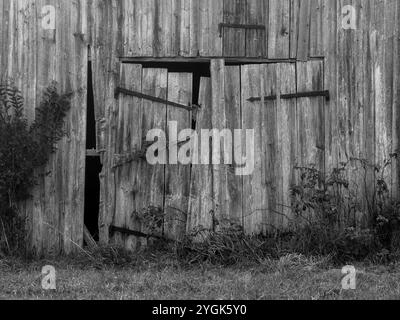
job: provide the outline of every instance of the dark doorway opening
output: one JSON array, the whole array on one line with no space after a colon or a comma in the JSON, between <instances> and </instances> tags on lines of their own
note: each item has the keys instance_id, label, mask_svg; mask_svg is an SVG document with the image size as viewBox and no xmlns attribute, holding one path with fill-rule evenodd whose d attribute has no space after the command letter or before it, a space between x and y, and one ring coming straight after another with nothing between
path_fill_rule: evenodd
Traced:
<instances>
[{"instance_id":1,"label":"dark doorway opening","mask_svg":"<svg viewBox=\"0 0 400 320\"><path fill-rule=\"evenodd\" d=\"M98 224L99 220L100 184L100 180L99 176L102 170L102 167L100 157L92 152L87 152L86 161L85 188L84 222L92 237L97 241L99 240L99 228ZM92 74L92 66L89 60L88 69L88 81L87 86L88 90L87 95L87 137L86 150L96 151L96 128L95 111Z\"/></svg>"},{"instance_id":2,"label":"dark doorway opening","mask_svg":"<svg viewBox=\"0 0 400 320\"><path fill-rule=\"evenodd\" d=\"M98 157L86 157L86 174L85 178L86 182L85 189L85 214L84 219L85 225L94 239L98 242L99 236L99 229L98 225L99 215L100 189L99 175L102 169L102 166Z\"/></svg>"}]
</instances>

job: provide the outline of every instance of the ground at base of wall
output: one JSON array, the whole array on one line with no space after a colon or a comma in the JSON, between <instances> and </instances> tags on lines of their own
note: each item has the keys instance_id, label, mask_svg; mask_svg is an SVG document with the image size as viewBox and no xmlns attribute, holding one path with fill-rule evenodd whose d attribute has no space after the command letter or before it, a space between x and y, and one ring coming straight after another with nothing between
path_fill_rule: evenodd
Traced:
<instances>
[{"instance_id":1,"label":"ground at base of wall","mask_svg":"<svg viewBox=\"0 0 400 320\"><path fill-rule=\"evenodd\" d=\"M86 267L64 261L54 261L46 260L34 262L28 264L12 260L0 259L0 299L88 299L137 300L148 299L173 300L177 299L214 300L218 299L249 300L290 300L294 299L319 300L387 299L400 299L400 288L398 284L400 279L400 265L382 266L357 265L356 290L343 290L341 269L333 269L328 266L320 266L313 261L299 263L299 259L289 256L276 261L268 261L255 265L222 268L213 266L198 266L191 268L183 268L172 263L163 265L149 264L146 268L134 266L96 268L95 266ZM51 264L56 268L56 291L46 291L42 289L42 267Z\"/></svg>"}]
</instances>

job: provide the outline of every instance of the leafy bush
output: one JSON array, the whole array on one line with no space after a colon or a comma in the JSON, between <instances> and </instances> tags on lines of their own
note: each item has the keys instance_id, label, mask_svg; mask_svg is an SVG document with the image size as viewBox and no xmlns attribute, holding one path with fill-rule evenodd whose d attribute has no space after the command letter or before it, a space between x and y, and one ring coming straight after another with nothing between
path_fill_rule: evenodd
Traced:
<instances>
[{"instance_id":1,"label":"leafy bush","mask_svg":"<svg viewBox=\"0 0 400 320\"><path fill-rule=\"evenodd\" d=\"M300 179L298 184L292 187L293 209L297 218L292 233L292 251L309 254L333 255L335 260L341 263L369 258L374 259L381 256L385 262L394 247L400 231L400 201L391 196L390 189L385 179L385 170L398 158L397 154L393 154L381 165L370 165L366 160L356 159L350 160L361 164L358 174L364 177L365 184L363 186L351 185L346 177L347 163L342 163L340 168L335 169L326 177L320 172L314 168L296 168L300 173ZM357 221L344 218L349 216L353 216L357 213L361 213L368 218L369 225L365 226L359 225ZM365 199L361 199L358 192L361 188L373 191L365 193ZM367 186L367 174L375 178L372 184Z\"/></svg>"},{"instance_id":2,"label":"leafy bush","mask_svg":"<svg viewBox=\"0 0 400 320\"><path fill-rule=\"evenodd\" d=\"M291 190L292 198L292 208L297 218L296 225L300 222L312 223L316 221L324 227L329 227L330 231L335 232L334 227L340 228L340 219L341 213L345 210L344 205L346 202L342 190L349 188L349 183L345 177L345 166L344 164L339 168L335 169L326 177L321 172L314 168L300 167L294 168L299 172L300 178L300 182L296 185L292 186Z\"/></svg>"},{"instance_id":3,"label":"leafy bush","mask_svg":"<svg viewBox=\"0 0 400 320\"><path fill-rule=\"evenodd\" d=\"M30 189L36 184L34 170L46 165L50 155L54 152L56 143L61 139L64 134L63 128L65 116L70 107L69 96L57 94L56 83L52 83L44 92L41 102L36 109L36 118L30 127L24 115L24 103L21 93L16 87L11 79L0 84L0 228L0 251L5 250L9 253L23 249L24 243L24 219L18 210L18 202L28 199Z\"/></svg>"},{"instance_id":4,"label":"leafy bush","mask_svg":"<svg viewBox=\"0 0 400 320\"><path fill-rule=\"evenodd\" d=\"M367 170L372 170L375 178L374 185L369 185L368 189L374 192L365 195L368 199L361 199L359 189L368 187L350 184L347 177L347 169L348 163L343 163L326 175L312 167L297 167L299 182L291 187L292 207L295 218L290 220L290 229L286 231L277 231L273 234L254 236L248 236L241 227L233 222L229 223L225 222L220 230L206 229L200 226L187 235L182 242L177 244L177 254L179 259L187 263L201 263L205 262L222 265L228 265L246 261L257 262L267 259L280 259L285 256L328 257L332 262L340 265L367 259L380 263L384 263L398 257L398 249L400 242L400 201L391 197L390 189L385 181L385 171L398 156L394 153L382 166L370 165L364 160L351 159L362 164L357 174L362 175L370 174ZM357 220L347 218L361 212L363 215L371 217L369 226L359 225Z\"/></svg>"}]
</instances>

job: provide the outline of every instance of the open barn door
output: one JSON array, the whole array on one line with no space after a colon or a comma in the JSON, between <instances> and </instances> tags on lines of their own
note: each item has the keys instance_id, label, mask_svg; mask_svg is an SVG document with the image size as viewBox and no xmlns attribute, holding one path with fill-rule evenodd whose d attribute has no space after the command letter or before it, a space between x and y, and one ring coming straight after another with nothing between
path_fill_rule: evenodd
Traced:
<instances>
[{"instance_id":1,"label":"open barn door","mask_svg":"<svg viewBox=\"0 0 400 320\"><path fill-rule=\"evenodd\" d=\"M115 197L115 204L114 215L110 220L110 229L113 241L132 250L146 243L148 234L157 237L165 236L173 239L183 234L186 229L186 214L189 200L190 170L190 165L182 165L177 163L174 153L177 149L176 141L178 132L191 127L192 123L191 103L192 99L192 73L169 73L167 69L144 68L140 65L128 64L122 66L120 84L117 90L119 105L116 111L115 127L111 129L116 140L113 162ZM152 158L148 158L148 152L155 142L158 146Z\"/></svg>"}]
</instances>

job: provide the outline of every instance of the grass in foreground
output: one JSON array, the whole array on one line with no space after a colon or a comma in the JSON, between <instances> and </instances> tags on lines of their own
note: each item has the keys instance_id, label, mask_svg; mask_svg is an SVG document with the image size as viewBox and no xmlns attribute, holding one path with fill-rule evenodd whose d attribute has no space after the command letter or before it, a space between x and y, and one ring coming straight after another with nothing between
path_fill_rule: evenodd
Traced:
<instances>
[{"instance_id":1,"label":"grass in foreground","mask_svg":"<svg viewBox=\"0 0 400 320\"><path fill-rule=\"evenodd\" d=\"M27 263L16 260L0 259L0 299L111 299L115 300L128 299L170 300L181 299L224 299L252 300L273 299L294 300L301 299L312 300L383 299L400 299L400 265L382 266L357 266L357 289L353 291L341 291L341 281L342 277L340 269L331 269L327 259L306 258L300 255L288 255L278 261L266 260L257 264L222 268L208 265L198 265L194 267L182 267L172 259L161 259L157 262L137 263L133 262L119 266L110 266L80 263L75 260L62 259L57 261L43 261ZM41 268L49 263L57 269L57 290L52 292L41 290Z\"/></svg>"}]
</instances>

